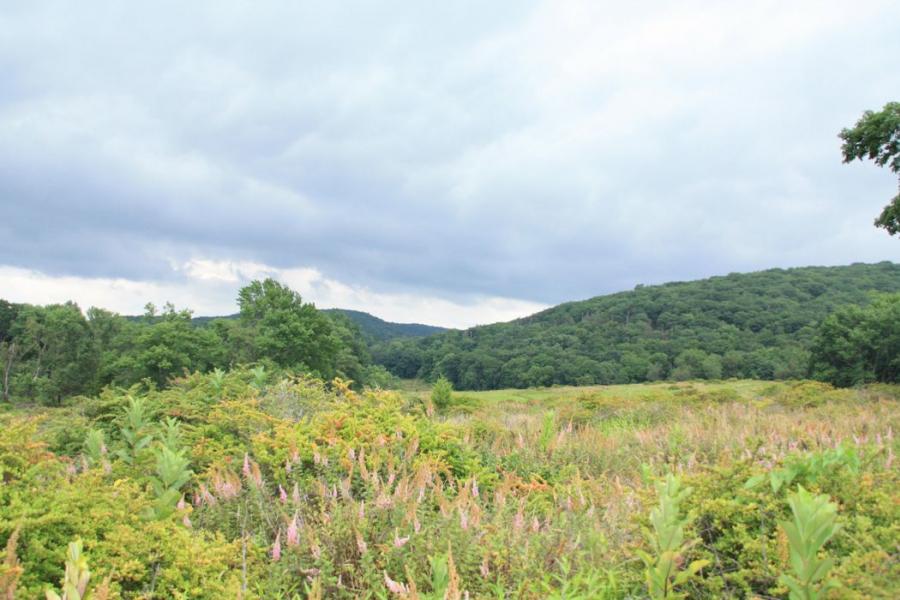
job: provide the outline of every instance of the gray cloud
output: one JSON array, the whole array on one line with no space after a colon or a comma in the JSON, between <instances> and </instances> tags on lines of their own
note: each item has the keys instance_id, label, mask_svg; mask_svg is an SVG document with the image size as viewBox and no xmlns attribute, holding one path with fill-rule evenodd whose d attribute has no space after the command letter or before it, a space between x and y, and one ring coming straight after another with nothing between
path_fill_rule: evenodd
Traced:
<instances>
[{"instance_id":1,"label":"gray cloud","mask_svg":"<svg viewBox=\"0 0 900 600\"><path fill-rule=\"evenodd\" d=\"M22 3L0 11L0 263L51 275L179 282L186 276L172 265L195 259L259 262L280 269L313 267L331 279L384 293L447 298L499 297L551 303L662 281L768 267L898 259L900 246L870 223L897 186L892 177L870 165L841 166L836 133L866 110L897 98L900 8L891 2L768 4L726 9L713 4L608 7L596 2L424 3L231 3L57 3Z\"/></svg>"}]
</instances>

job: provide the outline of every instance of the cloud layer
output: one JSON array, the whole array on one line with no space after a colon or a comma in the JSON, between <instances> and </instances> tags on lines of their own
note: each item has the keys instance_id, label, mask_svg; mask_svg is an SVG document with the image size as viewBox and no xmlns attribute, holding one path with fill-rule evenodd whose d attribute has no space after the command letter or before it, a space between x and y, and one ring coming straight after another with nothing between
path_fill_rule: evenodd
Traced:
<instances>
[{"instance_id":1,"label":"cloud layer","mask_svg":"<svg viewBox=\"0 0 900 600\"><path fill-rule=\"evenodd\" d=\"M88 305L84 289L97 289L89 302L132 312L163 294L201 311L233 311L236 286L258 271L281 276L319 305L342 303L396 320L462 325L516 317L548 304L657 282L769 267L898 259L900 246L871 223L897 187L893 177L871 165L842 166L836 134L866 110L897 99L900 8L894 2L700 3L617 3L555 1L492 3L264 3L238 2L174 3L24 3L0 9L0 261L4 266L0 297L46 303L49 285Z\"/></svg>"}]
</instances>

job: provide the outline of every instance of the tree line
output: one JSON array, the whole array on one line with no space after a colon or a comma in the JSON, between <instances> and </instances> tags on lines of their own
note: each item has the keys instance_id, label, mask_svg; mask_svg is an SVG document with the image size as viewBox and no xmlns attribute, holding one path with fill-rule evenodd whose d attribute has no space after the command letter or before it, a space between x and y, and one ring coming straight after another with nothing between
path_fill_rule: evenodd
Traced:
<instances>
[{"instance_id":1,"label":"tree line","mask_svg":"<svg viewBox=\"0 0 900 600\"><path fill-rule=\"evenodd\" d=\"M0 299L0 367L2 371L2 399L58 404L70 396L95 393L107 385L127 387L141 382L163 388L172 378L196 371L205 372L241 364L259 364L270 368L309 373L328 379L338 376L362 384L384 384L391 376L374 364L357 326L342 314L319 311L314 305L303 301L300 295L275 280L253 281L238 293L239 315L235 318L212 319L199 326L192 322L192 313L167 304L160 310L149 303L142 318L128 318L94 306L84 312L73 302L43 306L11 303Z\"/></svg>"},{"instance_id":2,"label":"tree line","mask_svg":"<svg viewBox=\"0 0 900 600\"><path fill-rule=\"evenodd\" d=\"M561 305L523 319L411 340L395 340L372 347L374 359L399 377L434 380L443 375L459 390L478 390L572 384L614 384L664 380L737 378L786 379L814 376L844 384L896 378L900 349L895 342L900 321L891 311L897 300L884 299L875 305L880 312L869 319L860 316L879 293L900 293L900 265L888 262L837 267L815 267L736 274L699 281L652 286L638 286L635 290ZM877 369L866 359L853 363L853 356L879 357L880 364L895 366ZM850 317L840 312L825 325L823 321L836 310L849 304ZM842 364L827 366L836 356L856 370L851 375ZM848 325L834 334L835 321ZM831 344L839 347L829 355Z\"/></svg>"}]
</instances>

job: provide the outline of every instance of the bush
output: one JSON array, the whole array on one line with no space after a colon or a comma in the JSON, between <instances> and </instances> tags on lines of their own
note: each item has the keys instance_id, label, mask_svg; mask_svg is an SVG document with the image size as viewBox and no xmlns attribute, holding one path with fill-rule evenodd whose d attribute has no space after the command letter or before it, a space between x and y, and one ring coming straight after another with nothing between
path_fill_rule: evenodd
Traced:
<instances>
[{"instance_id":1,"label":"bush","mask_svg":"<svg viewBox=\"0 0 900 600\"><path fill-rule=\"evenodd\" d=\"M432 389L431 396L431 401L435 408L439 410L445 410L450 406L452 399L453 386L449 380L442 375L435 383Z\"/></svg>"}]
</instances>

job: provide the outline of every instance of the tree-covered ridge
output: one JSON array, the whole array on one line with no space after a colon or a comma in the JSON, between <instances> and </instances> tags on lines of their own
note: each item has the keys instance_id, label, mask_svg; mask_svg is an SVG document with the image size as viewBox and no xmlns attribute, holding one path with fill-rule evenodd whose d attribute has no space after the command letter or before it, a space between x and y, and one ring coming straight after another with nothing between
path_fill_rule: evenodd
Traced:
<instances>
[{"instance_id":1,"label":"tree-covered ridge","mask_svg":"<svg viewBox=\"0 0 900 600\"><path fill-rule=\"evenodd\" d=\"M59 404L70 396L95 393L107 386L130 386L137 383L163 388L174 378L187 374L254 364L272 369L308 373L329 378L338 377L361 384L383 385L391 379L383 368L373 365L363 337L356 324L340 313L324 313L282 284L270 279L251 283L239 291L240 314L234 316L197 322L188 309L178 310L168 303L160 312L150 303L143 317L124 317L94 306L84 313L75 303L41 306L14 304L0 299L0 400Z\"/></svg>"},{"instance_id":2,"label":"tree-covered ridge","mask_svg":"<svg viewBox=\"0 0 900 600\"><path fill-rule=\"evenodd\" d=\"M418 323L400 323L387 321L367 312L355 310L337 308L321 309L326 315L340 315L347 318L358 328L360 333L368 343L375 343L387 341L397 338L424 337L447 331L449 328ZM236 313L231 315L219 316L193 316L191 320L194 325L201 326L206 326L214 321L222 319L237 319L241 316ZM127 316L126 318L132 320L145 320L146 316Z\"/></svg>"},{"instance_id":3,"label":"tree-covered ridge","mask_svg":"<svg viewBox=\"0 0 900 600\"><path fill-rule=\"evenodd\" d=\"M367 312L345 309L324 309L323 312L327 314L341 314L350 319L359 329L368 342L382 342L397 338L424 337L447 331L447 328L417 323L398 323L386 321Z\"/></svg>"},{"instance_id":4,"label":"tree-covered ridge","mask_svg":"<svg viewBox=\"0 0 900 600\"><path fill-rule=\"evenodd\" d=\"M635 290L563 304L520 320L446 333L419 340L396 340L374 348L373 357L397 376L433 379L444 374L459 389L489 389L557 384L624 383L669 379L744 377L764 379L802 377L809 372L810 350L819 324L840 305L866 304L878 293L900 292L900 264L886 262L835 267L813 267L771 270L653 286L638 286Z\"/></svg>"}]
</instances>

